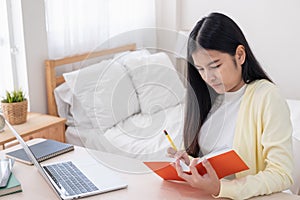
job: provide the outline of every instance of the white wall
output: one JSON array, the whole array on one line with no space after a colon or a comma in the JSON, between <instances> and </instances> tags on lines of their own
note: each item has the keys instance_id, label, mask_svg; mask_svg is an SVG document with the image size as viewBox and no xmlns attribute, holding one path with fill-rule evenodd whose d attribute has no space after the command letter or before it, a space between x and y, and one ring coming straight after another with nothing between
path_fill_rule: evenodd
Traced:
<instances>
[{"instance_id":1,"label":"white wall","mask_svg":"<svg viewBox=\"0 0 300 200\"><path fill-rule=\"evenodd\" d=\"M177 34L176 30L178 30L179 21L180 17L177 17L177 13L181 11L178 5L180 0L156 0L156 25L158 29L157 30L157 48L159 48L165 50L170 51L174 50L174 41L176 41Z\"/></svg>"},{"instance_id":2,"label":"white wall","mask_svg":"<svg viewBox=\"0 0 300 200\"><path fill-rule=\"evenodd\" d=\"M298 55L300 44L300 0L291 0L287 1L281 0L254 0L250 1L230 0L225 1L219 0L156 0L157 6L157 26L161 28L165 28L172 31L187 30L191 29L196 22L205 15L213 11L223 12L231 17L239 24L246 36L251 47L259 61L277 84L281 88L283 93L287 98L300 99L300 85L298 79L300 72L300 56ZM22 6L26 55L26 62L28 71L28 75L30 102L31 111L47 113L47 104L45 82L45 77L44 60L48 58L45 22L44 7L44 1L28 0L22 1ZM158 37L159 42L159 46L164 47L170 45L174 46L175 40L167 40Z\"/></svg>"},{"instance_id":3,"label":"white wall","mask_svg":"<svg viewBox=\"0 0 300 200\"><path fill-rule=\"evenodd\" d=\"M231 0L224 1L220 0L181 0L180 5L180 12L173 17L180 15L181 19L177 25L178 30L190 30L198 20L211 12L221 12L230 16L235 21L236 21L243 31L256 57L273 80L280 88L284 96L288 98L300 99L300 85L298 80L300 79L300 58L299 54L300 40L300 0L253 0L249 1ZM164 12L167 12L168 5L164 7Z\"/></svg>"}]
</instances>

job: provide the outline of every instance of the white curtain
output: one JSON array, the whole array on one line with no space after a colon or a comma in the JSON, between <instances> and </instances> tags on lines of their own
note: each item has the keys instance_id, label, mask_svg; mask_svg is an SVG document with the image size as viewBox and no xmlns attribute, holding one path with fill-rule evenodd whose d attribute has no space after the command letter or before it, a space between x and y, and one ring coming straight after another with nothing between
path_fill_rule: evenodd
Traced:
<instances>
[{"instance_id":1,"label":"white curtain","mask_svg":"<svg viewBox=\"0 0 300 200\"><path fill-rule=\"evenodd\" d=\"M14 82L14 76L12 64L11 49L9 30L10 25L11 21L9 21L8 17L7 6L6 1L0 1L0 53L1 57L0 62L0 100L5 97L5 95L6 91L10 91L9 92L13 90L15 85Z\"/></svg>"},{"instance_id":2,"label":"white curtain","mask_svg":"<svg viewBox=\"0 0 300 200\"><path fill-rule=\"evenodd\" d=\"M45 0L46 15L49 58L51 59L55 59L91 51L100 46L110 38L124 32L128 32L134 30L146 28L155 27L155 0Z\"/></svg>"}]
</instances>

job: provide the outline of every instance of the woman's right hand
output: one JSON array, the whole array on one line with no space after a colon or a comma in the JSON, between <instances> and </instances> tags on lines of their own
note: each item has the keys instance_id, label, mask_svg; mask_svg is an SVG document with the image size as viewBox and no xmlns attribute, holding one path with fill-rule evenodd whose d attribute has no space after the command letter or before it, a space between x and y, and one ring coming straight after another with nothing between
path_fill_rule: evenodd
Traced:
<instances>
[{"instance_id":1,"label":"woman's right hand","mask_svg":"<svg viewBox=\"0 0 300 200\"><path fill-rule=\"evenodd\" d=\"M181 161L185 162L185 164L189 166L190 162L189 156L188 155L185 150L180 150L178 151L171 147L170 147L167 149L168 157L174 158L179 160L183 160Z\"/></svg>"}]
</instances>

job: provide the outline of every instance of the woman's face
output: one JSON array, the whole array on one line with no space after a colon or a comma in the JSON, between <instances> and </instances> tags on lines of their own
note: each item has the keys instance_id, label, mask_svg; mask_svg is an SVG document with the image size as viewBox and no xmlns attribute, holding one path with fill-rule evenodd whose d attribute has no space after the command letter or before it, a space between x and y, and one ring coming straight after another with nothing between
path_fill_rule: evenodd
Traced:
<instances>
[{"instance_id":1,"label":"woman's face","mask_svg":"<svg viewBox=\"0 0 300 200\"><path fill-rule=\"evenodd\" d=\"M222 94L226 92L232 92L236 91L241 88L244 84L242 77L242 65L245 60L245 54L244 47L241 45L237 47L237 48L235 57L229 54L214 50L207 50L201 49L192 54L192 57L196 68L204 81L214 89L217 93Z\"/></svg>"}]
</instances>

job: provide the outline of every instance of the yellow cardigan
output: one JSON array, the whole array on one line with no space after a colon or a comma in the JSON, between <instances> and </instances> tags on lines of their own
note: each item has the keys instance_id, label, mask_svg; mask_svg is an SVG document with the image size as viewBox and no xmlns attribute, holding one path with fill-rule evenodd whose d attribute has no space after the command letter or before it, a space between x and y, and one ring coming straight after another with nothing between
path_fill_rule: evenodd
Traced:
<instances>
[{"instance_id":1,"label":"yellow cardigan","mask_svg":"<svg viewBox=\"0 0 300 200\"><path fill-rule=\"evenodd\" d=\"M223 179L221 181L221 188L218 197L225 197L235 199L246 199L255 196L286 190L293 182L291 174L293 166L292 151L292 126L290 120L290 113L285 99L281 97L277 88L274 84L266 80L259 80L251 83L247 87L240 106L235 132L233 147L237 152L249 166L249 170L241 172L236 174L236 179L230 181Z\"/></svg>"}]
</instances>

